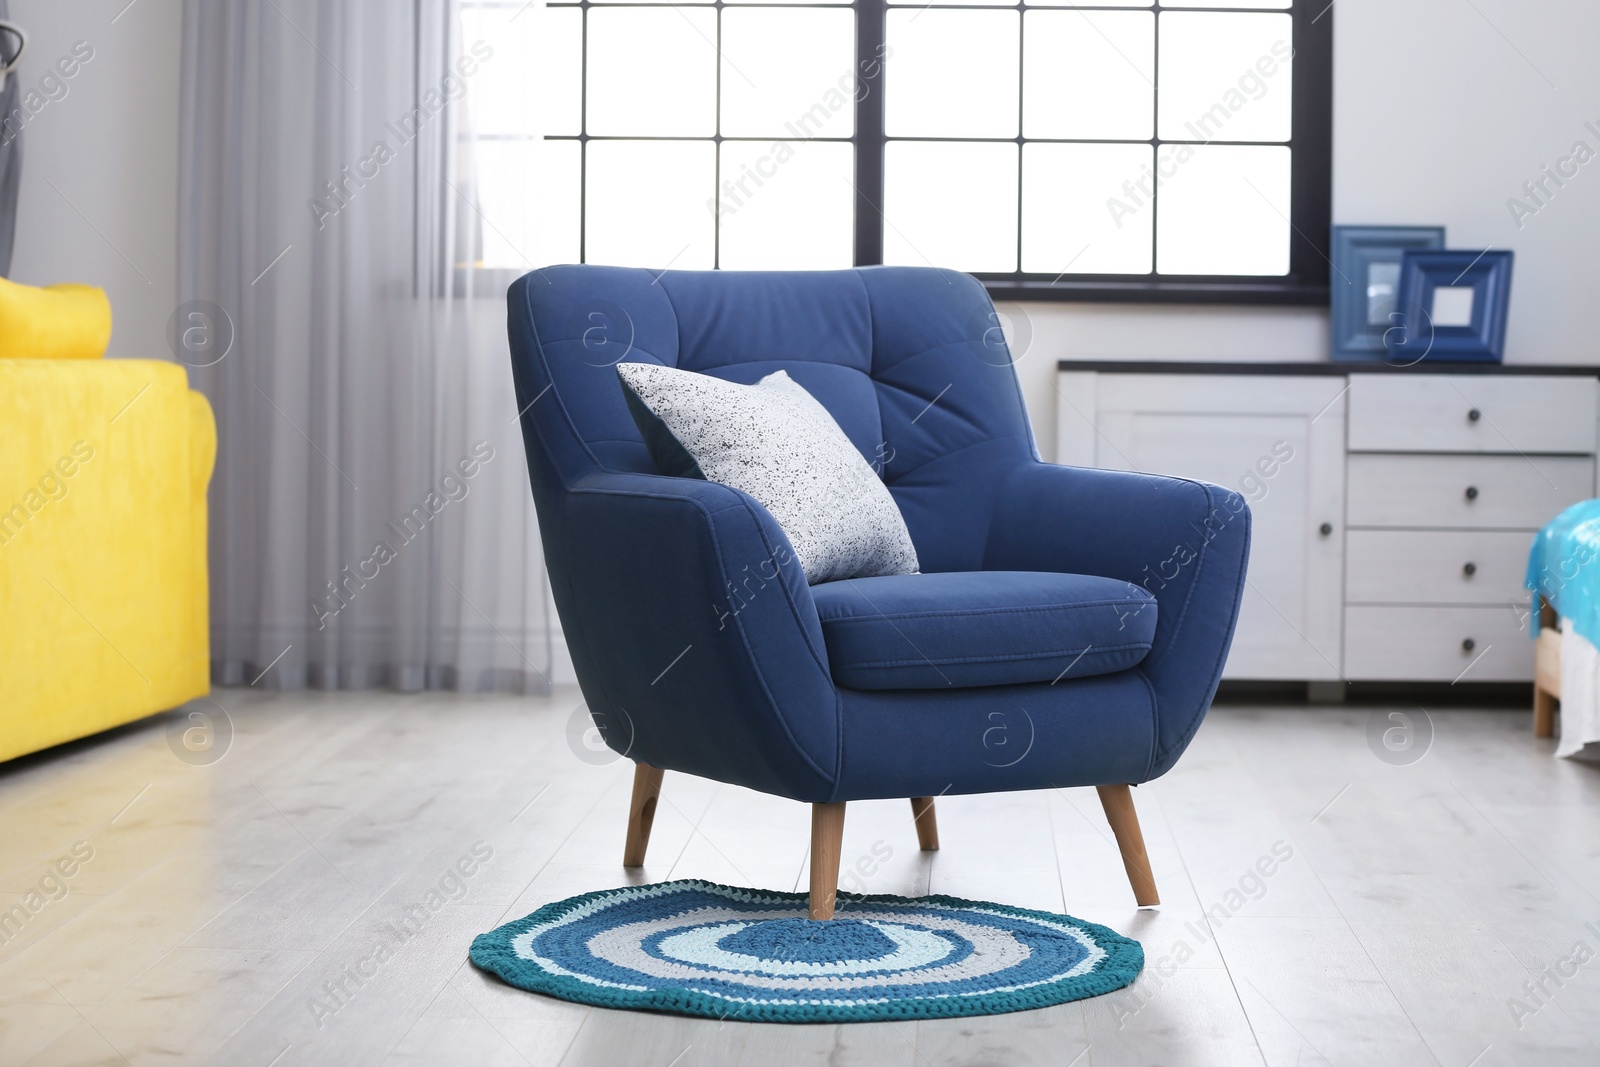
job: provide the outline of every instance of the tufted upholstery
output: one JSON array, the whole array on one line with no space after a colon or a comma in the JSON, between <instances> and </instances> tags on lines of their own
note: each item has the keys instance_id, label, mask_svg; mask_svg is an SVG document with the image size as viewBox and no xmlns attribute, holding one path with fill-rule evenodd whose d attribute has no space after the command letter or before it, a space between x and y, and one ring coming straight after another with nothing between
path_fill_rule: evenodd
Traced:
<instances>
[{"instance_id":1,"label":"tufted upholstery","mask_svg":"<svg viewBox=\"0 0 1600 1067\"><path fill-rule=\"evenodd\" d=\"M1164 772L1181 753L1209 704L1233 632L1249 545L1249 512L1236 493L1194 482L1039 463L1015 375L988 296L973 278L946 270L882 267L830 272L663 272L594 266L558 266L519 278L508 293L508 319L518 399L553 590L586 701L612 747L636 759L810 802L1142 781ZM622 360L651 361L748 383L781 367L823 403L867 459L879 465L908 525L924 571L1036 571L1089 575L1142 585L1159 605L1149 653L1135 668L1045 683L921 690L847 689L834 684L814 594L785 556L785 536L757 502L728 486L658 475L624 403L613 366Z\"/></svg>"}]
</instances>

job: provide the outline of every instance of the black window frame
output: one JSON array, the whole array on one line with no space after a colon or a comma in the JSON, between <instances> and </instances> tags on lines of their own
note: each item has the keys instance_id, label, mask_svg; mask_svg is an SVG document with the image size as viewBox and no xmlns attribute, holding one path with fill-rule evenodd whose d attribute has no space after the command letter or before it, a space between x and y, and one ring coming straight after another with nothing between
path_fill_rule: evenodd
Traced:
<instances>
[{"instance_id":1,"label":"black window frame","mask_svg":"<svg viewBox=\"0 0 1600 1067\"><path fill-rule=\"evenodd\" d=\"M1291 8L1293 47L1291 122L1290 267L1286 276L1170 275L1142 275L1077 274L1057 276L1017 272L1006 274L974 272L994 300L1289 305L1324 305L1328 304L1332 141L1332 4L1313 14L1314 0L1297 0ZM857 93L855 263L860 266L881 264L883 258L885 133L883 64L860 65L862 90ZM857 59L885 54L888 0L854 0L857 22ZM1193 8L1164 8L1158 0L1149 8L1079 6L1077 10L1153 11L1158 21L1162 10L1190 12ZM1213 10L1261 13L1266 9L1229 7L1226 0L1218 0ZM1025 14L1030 6L1022 0L1016 8ZM1152 129L1151 147L1158 145L1157 131ZM1020 146L1025 142L1020 127L1015 141ZM972 7L983 10L1003 10L992 6Z\"/></svg>"},{"instance_id":2,"label":"black window frame","mask_svg":"<svg viewBox=\"0 0 1600 1067\"><path fill-rule=\"evenodd\" d=\"M1289 10L1230 7L1226 0L1202 9L1261 14L1271 10L1291 15L1294 58L1292 69L1290 211L1290 268L1282 276L1160 275L1153 268L1149 275L992 273L974 272L994 300L1324 306L1328 304L1332 141L1332 4L1315 13L1316 0L1297 0ZM887 22L888 0L852 0L846 4L826 0L779 0L779 6L852 9L856 20L854 129L851 136L816 138L852 144L854 152L853 262L857 267L882 264L884 244L884 162L888 141L884 118ZM587 260L588 144L600 140L679 140L712 142L716 156L714 197L721 197L721 145L725 140L766 141L765 137L724 137L720 131L721 68L718 64L718 124L714 134L643 138L591 136L588 132L587 84L580 85L581 127L577 134L548 135L548 139L577 141L581 147L579 183L580 259ZM657 5L631 0L609 3L586 0L547 0L550 7L582 10L580 78L588 80L588 13L592 9ZM1157 0L1148 8L1085 4L1075 10L1152 11L1158 21L1163 11L1194 12L1195 8L1166 8ZM1020 0L1015 7L971 4L940 5L940 10L1031 10L1026 0ZM720 52L720 14L724 0L684 0L683 5L717 10ZM720 266L720 218L713 222L713 264ZM514 0L477 0L474 6L511 7ZM1186 143L1161 140L1153 128L1148 144ZM1019 126L1016 144L1028 142ZM1062 11L1063 7L1033 7L1037 10ZM1159 219L1159 194L1154 209Z\"/></svg>"}]
</instances>

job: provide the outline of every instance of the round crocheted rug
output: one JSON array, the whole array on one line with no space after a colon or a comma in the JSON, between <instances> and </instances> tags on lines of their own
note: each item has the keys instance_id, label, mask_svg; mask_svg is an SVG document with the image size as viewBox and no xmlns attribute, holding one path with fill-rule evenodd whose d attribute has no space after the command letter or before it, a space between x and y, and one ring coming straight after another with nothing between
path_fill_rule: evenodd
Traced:
<instances>
[{"instance_id":1,"label":"round crocheted rug","mask_svg":"<svg viewBox=\"0 0 1600 1067\"><path fill-rule=\"evenodd\" d=\"M768 1022L844 1022L982 1015L1043 1007L1114 991L1132 982L1144 964L1141 945L1104 927L1063 915L944 896L912 898L841 893L833 921L809 921L806 895L734 888L692 880L598 891L559 901L474 939L471 962L519 988L596 1006Z\"/></svg>"}]
</instances>

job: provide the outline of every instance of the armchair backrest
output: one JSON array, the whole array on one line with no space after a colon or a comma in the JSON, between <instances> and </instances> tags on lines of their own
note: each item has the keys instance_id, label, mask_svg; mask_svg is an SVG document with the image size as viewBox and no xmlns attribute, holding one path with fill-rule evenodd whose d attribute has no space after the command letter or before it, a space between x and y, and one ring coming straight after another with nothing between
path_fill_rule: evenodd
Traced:
<instances>
[{"instance_id":1,"label":"armchair backrest","mask_svg":"<svg viewBox=\"0 0 1600 1067\"><path fill-rule=\"evenodd\" d=\"M968 275L930 268L877 267L817 272L653 271L635 268L567 265L543 268L518 279L508 292L509 328L518 395L537 497L559 494L594 472L655 473L655 467L626 407L613 365L624 360L654 362L749 384L781 368L825 405L866 459L882 472L904 514L926 571L977 567L990 513L984 498L1008 470L1036 455L1014 368L992 303L980 284Z\"/></svg>"}]
</instances>

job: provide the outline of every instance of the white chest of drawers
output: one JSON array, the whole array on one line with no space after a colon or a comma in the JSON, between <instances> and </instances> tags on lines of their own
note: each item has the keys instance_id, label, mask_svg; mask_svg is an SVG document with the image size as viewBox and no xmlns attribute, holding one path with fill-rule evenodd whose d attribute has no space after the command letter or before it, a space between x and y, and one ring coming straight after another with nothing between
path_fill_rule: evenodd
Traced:
<instances>
[{"instance_id":1,"label":"white chest of drawers","mask_svg":"<svg viewBox=\"0 0 1600 1067\"><path fill-rule=\"evenodd\" d=\"M1251 501L1256 523L1248 585L1226 679L1470 682L1531 680L1533 665L1522 579L1532 535L1566 506L1596 494L1600 373L1586 368L1499 368L1401 371L1379 366L1096 363L1062 362L1058 374L1057 461L1202 478L1239 490Z\"/></svg>"},{"instance_id":2,"label":"white chest of drawers","mask_svg":"<svg viewBox=\"0 0 1600 1067\"><path fill-rule=\"evenodd\" d=\"M1347 521L1344 669L1350 681L1531 681L1533 658L1526 623L1528 597L1520 587L1532 535L1566 506L1594 494L1597 411L1600 399L1595 378L1433 374L1352 374L1348 396Z\"/></svg>"}]
</instances>

